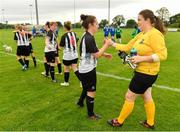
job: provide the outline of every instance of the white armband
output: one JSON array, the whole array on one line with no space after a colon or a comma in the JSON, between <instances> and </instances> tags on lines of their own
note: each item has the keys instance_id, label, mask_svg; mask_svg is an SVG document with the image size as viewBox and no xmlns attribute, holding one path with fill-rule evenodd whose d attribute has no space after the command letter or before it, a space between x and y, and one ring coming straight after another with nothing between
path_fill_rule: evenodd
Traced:
<instances>
[{"instance_id":1,"label":"white armband","mask_svg":"<svg viewBox=\"0 0 180 132\"><path fill-rule=\"evenodd\" d=\"M151 56L153 60L153 62L159 62L160 60L158 55L156 54L155 54L151 55Z\"/></svg>"}]
</instances>

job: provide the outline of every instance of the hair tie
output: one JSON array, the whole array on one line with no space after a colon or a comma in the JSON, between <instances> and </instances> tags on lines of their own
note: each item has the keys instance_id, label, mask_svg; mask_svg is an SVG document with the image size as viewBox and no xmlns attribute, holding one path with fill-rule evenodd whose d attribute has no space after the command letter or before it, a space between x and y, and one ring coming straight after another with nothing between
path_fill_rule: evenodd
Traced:
<instances>
[{"instance_id":1,"label":"hair tie","mask_svg":"<svg viewBox=\"0 0 180 132\"><path fill-rule=\"evenodd\" d=\"M154 15L154 21L158 20L157 19L157 16Z\"/></svg>"}]
</instances>

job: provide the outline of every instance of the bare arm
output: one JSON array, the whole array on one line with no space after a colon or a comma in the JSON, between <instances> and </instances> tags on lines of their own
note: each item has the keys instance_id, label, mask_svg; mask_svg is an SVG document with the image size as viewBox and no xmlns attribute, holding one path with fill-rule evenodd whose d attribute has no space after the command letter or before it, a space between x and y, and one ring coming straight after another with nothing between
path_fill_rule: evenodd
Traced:
<instances>
[{"instance_id":1,"label":"bare arm","mask_svg":"<svg viewBox=\"0 0 180 132\"><path fill-rule=\"evenodd\" d=\"M105 43L101 49L100 48L98 52L94 53L93 54L94 57L97 58L101 58L99 57L103 56L104 53L109 46L106 42L106 45Z\"/></svg>"}]
</instances>

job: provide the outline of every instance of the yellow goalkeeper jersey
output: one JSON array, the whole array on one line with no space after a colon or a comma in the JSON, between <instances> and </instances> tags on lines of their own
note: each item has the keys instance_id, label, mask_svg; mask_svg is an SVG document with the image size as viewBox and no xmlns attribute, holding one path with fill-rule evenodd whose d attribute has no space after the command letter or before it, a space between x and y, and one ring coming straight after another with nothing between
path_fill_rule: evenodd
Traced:
<instances>
[{"instance_id":1,"label":"yellow goalkeeper jersey","mask_svg":"<svg viewBox=\"0 0 180 132\"><path fill-rule=\"evenodd\" d=\"M150 75L154 75L158 74L158 73L160 69L160 61L162 60L166 60L167 56L167 49L165 45L164 37L162 33L160 31L153 27L152 29L145 33L141 32L133 39L127 44L116 44L116 49L119 50L127 52L134 48L137 50L137 54L140 56L146 56L155 55L158 57L159 61L155 62L140 62L135 70L136 71L142 73L148 74Z\"/></svg>"}]
</instances>

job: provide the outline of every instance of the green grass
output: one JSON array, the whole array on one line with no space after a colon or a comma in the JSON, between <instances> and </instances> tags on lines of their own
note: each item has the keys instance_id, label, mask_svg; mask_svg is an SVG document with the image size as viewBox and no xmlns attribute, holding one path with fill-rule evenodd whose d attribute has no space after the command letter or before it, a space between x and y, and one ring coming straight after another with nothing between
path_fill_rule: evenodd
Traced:
<instances>
[{"instance_id":1,"label":"green grass","mask_svg":"<svg viewBox=\"0 0 180 132\"><path fill-rule=\"evenodd\" d=\"M50 79L42 77L40 74L44 69L43 64L39 62L37 68L34 68L31 60L30 65L30 69L25 72L21 71L21 68L15 57L0 52L0 130L46 130L102 130L135 131L133 130L143 131L148 130L141 127L138 122L146 118L142 98L137 98L133 112L127 120L122 128L115 128L111 127L106 124L106 119L117 117L124 101L124 95L127 89L129 82L105 77L98 75L97 92L95 102L95 111L102 116L102 119L98 121L92 121L87 119L86 111L86 107L81 109L77 108L75 104L80 94L81 90L79 83L75 76L71 71L70 78L70 86L66 88L61 87L59 83L55 84L51 83ZM153 87L153 95L156 105L156 130L180 130L180 93ZM180 67L180 52L178 51L180 48L180 32L175 33L170 31L166 36L166 43L168 50L168 60L161 63L161 70L156 84L180 88L180 82L178 78L180 78L179 65ZM98 64L97 71L110 74L131 78L132 76L132 71L127 67L121 64L121 62L117 55L117 51L111 48L107 51L113 54L113 60L99 59ZM2 41L13 47L13 55L16 51L16 45L13 39L13 34L11 30L0 30L0 41ZM35 38L32 42L36 55L39 60L43 60L44 38ZM122 41L126 44L130 39L131 29L124 29ZM103 33L99 31L95 36L97 44L101 47L103 39ZM77 29L75 30L80 38L84 30ZM61 82L63 81L63 76L59 75L55 77ZM2 43L0 46L0 51L3 52ZM62 34L62 29L60 32L60 37ZM62 57L62 53L60 53L60 57Z\"/></svg>"}]
</instances>

